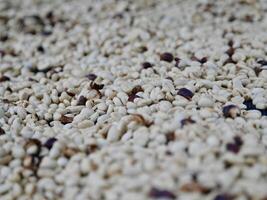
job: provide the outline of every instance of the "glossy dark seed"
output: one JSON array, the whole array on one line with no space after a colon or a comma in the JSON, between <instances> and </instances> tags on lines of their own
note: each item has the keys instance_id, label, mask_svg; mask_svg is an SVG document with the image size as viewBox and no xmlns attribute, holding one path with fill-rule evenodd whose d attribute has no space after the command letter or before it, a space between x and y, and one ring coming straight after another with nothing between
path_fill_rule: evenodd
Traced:
<instances>
[{"instance_id":1,"label":"glossy dark seed","mask_svg":"<svg viewBox=\"0 0 267 200\"><path fill-rule=\"evenodd\" d=\"M52 34L52 31L45 30L41 32L41 35L46 36L48 36Z\"/></svg>"},{"instance_id":2,"label":"glossy dark seed","mask_svg":"<svg viewBox=\"0 0 267 200\"><path fill-rule=\"evenodd\" d=\"M198 61L202 64L206 63L207 61L207 57L204 57L202 58Z\"/></svg>"},{"instance_id":3,"label":"glossy dark seed","mask_svg":"<svg viewBox=\"0 0 267 200\"><path fill-rule=\"evenodd\" d=\"M77 102L77 105L85 105L86 104L87 98L83 96L80 96Z\"/></svg>"},{"instance_id":4,"label":"glossy dark seed","mask_svg":"<svg viewBox=\"0 0 267 200\"><path fill-rule=\"evenodd\" d=\"M0 82L3 82L11 80L10 79L10 78L4 75L0 77Z\"/></svg>"},{"instance_id":5,"label":"glossy dark seed","mask_svg":"<svg viewBox=\"0 0 267 200\"><path fill-rule=\"evenodd\" d=\"M72 123L73 119L73 117L70 117L62 115L60 119L59 120L61 123L65 125L65 124Z\"/></svg>"},{"instance_id":6,"label":"glossy dark seed","mask_svg":"<svg viewBox=\"0 0 267 200\"><path fill-rule=\"evenodd\" d=\"M231 152L237 154L240 150L240 148L241 146L234 143L229 143L227 144L226 145L226 149Z\"/></svg>"},{"instance_id":7,"label":"glossy dark seed","mask_svg":"<svg viewBox=\"0 0 267 200\"><path fill-rule=\"evenodd\" d=\"M223 113L224 117L229 118L227 117L232 118L233 118L237 116L239 111L239 108L237 106L233 105L226 105L228 106L224 106L223 109Z\"/></svg>"},{"instance_id":8,"label":"glossy dark seed","mask_svg":"<svg viewBox=\"0 0 267 200\"><path fill-rule=\"evenodd\" d=\"M86 76L89 80L93 81L98 77L95 75L96 74L90 73L87 75Z\"/></svg>"},{"instance_id":9,"label":"glossy dark seed","mask_svg":"<svg viewBox=\"0 0 267 200\"><path fill-rule=\"evenodd\" d=\"M246 105L246 110L255 110L256 108L256 106L254 105L252 100L250 99L246 100L242 103L245 105Z\"/></svg>"},{"instance_id":10,"label":"glossy dark seed","mask_svg":"<svg viewBox=\"0 0 267 200\"><path fill-rule=\"evenodd\" d=\"M174 59L173 55L171 53L167 52L166 52L162 54L160 54L160 60L168 62L172 62Z\"/></svg>"},{"instance_id":11,"label":"glossy dark seed","mask_svg":"<svg viewBox=\"0 0 267 200\"><path fill-rule=\"evenodd\" d=\"M260 60L258 61L257 62L257 63L262 65L263 66L267 65L267 60Z\"/></svg>"},{"instance_id":12,"label":"glossy dark seed","mask_svg":"<svg viewBox=\"0 0 267 200\"><path fill-rule=\"evenodd\" d=\"M217 194L219 195L215 196L214 200L233 200L234 198L232 195L228 194Z\"/></svg>"},{"instance_id":13,"label":"glossy dark seed","mask_svg":"<svg viewBox=\"0 0 267 200\"><path fill-rule=\"evenodd\" d=\"M163 198L168 199L175 199L176 197L176 196L173 192L166 190L156 188L152 188L149 193L149 197L157 199Z\"/></svg>"},{"instance_id":14,"label":"glossy dark seed","mask_svg":"<svg viewBox=\"0 0 267 200\"><path fill-rule=\"evenodd\" d=\"M56 138L50 138L45 142L44 146L50 150L53 146L54 144L57 140Z\"/></svg>"},{"instance_id":15,"label":"glossy dark seed","mask_svg":"<svg viewBox=\"0 0 267 200\"><path fill-rule=\"evenodd\" d=\"M104 85L102 84L98 84L94 82L91 82L90 85L91 88L96 90L100 90L103 89Z\"/></svg>"},{"instance_id":16,"label":"glossy dark seed","mask_svg":"<svg viewBox=\"0 0 267 200\"><path fill-rule=\"evenodd\" d=\"M252 100L250 99L246 100L242 103L245 105L246 105L246 110L256 110L260 111L263 116L267 116L267 109L257 109L255 105L254 105Z\"/></svg>"},{"instance_id":17,"label":"glossy dark seed","mask_svg":"<svg viewBox=\"0 0 267 200\"><path fill-rule=\"evenodd\" d=\"M194 92L192 92L186 88L183 88L179 89L180 90L176 93L181 96L182 96L187 99L190 100L191 100L194 94L192 93Z\"/></svg>"},{"instance_id":18,"label":"glossy dark seed","mask_svg":"<svg viewBox=\"0 0 267 200\"><path fill-rule=\"evenodd\" d=\"M142 62L142 67L145 69L151 68L152 66L152 64L148 62L144 62L143 64Z\"/></svg>"},{"instance_id":19,"label":"glossy dark seed","mask_svg":"<svg viewBox=\"0 0 267 200\"><path fill-rule=\"evenodd\" d=\"M0 135L4 135L5 133L5 132L0 126Z\"/></svg>"},{"instance_id":20,"label":"glossy dark seed","mask_svg":"<svg viewBox=\"0 0 267 200\"><path fill-rule=\"evenodd\" d=\"M37 51L42 52L40 53L44 53L45 49L44 51L43 45L42 47L41 45L37 47Z\"/></svg>"}]
</instances>

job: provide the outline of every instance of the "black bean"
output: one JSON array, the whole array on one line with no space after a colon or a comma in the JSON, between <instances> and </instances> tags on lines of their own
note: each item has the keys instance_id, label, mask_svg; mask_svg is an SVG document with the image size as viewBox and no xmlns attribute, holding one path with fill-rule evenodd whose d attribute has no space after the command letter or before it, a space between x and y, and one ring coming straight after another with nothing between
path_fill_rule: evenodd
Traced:
<instances>
[{"instance_id":1,"label":"black bean","mask_svg":"<svg viewBox=\"0 0 267 200\"><path fill-rule=\"evenodd\" d=\"M236 154L240 151L241 145L242 147L243 141L242 142L241 138L236 137L235 139L234 137L234 142L230 143L227 143L226 145L226 149L231 152Z\"/></svg>"},{"instance_id":2,"label":"black bean","mask_svg":"<svg viewBox=\"0 0 267 200\"><path fill-rule=\"evenodd\" d=\"M257 109L255 105L254 105L252 100L250 99L246 100L242 103L245 105L246 105L246 110L256 110L260 111L263 116L267 116L267 108L263 109Z\"/></svg>"},{"instance_id":3,"label":"black bean","mask_svg":"<svg viewBox=\"0 0 267 200\"><path fill-rule=\"evenodd\" d=\"M85 105L86 104L87 98L83 96L80 96L77 102L77 105Z\"/></svg>"},{"instance_id":4,"label":"black bean","mask_svg":"<svg viewBox=\"0 0 267 200\"><path fill-rule=\"evenodd\" d=\"M0 135L4 135L5 133L4 128L3 130L0 126Z\"/></svg>"},{"instance_id":5,"label":"black bean","mask_svg":"<svg viewBox=\"0 0 267 200\"><path fill-rule=\"evenodd\" d=\"M3 82L11 80L10 79L10 78L4 75L0 77L0 82Z\"/></svg>"},{"instance_id":6,"label":"black bean","mask_svg":"<svg viewBox=\"0 0 267 200\"><path fill-rule=\"evenodd\" d=\"M235 118L239 113L239 108L237 106L233 105L226 105L228 106L224 106L223 109L223 113L224 117L229 118L227 117L231 118Z\"/></svg>"},{"instance_id":7,"label":"black bean","mask_svg":"<svg viewBox=\"0 0 267 200\"><path fill-rule=\"evenodd\" d=\"M176 197L176 195L172 192L167 190L161 189L159 189L154 187L150 190L149 195L149 197L157 199L163 198L168 199L175 199Z\"/></svg>"},{"instance_id":8,"label":"black bean","mask_svg":"<svg viewBox=\"0 0 267 200\"><path fill-rule=\"evenodd\" d=\"M202 58L198 61L202 64L206 63L207 61L207 57L204 57Z\"/></svg>"},{"instance_id":9,"label":"black bean","mask_svg":"<svg viewBox=\"0 0 267 200\"><path fill-rule=\"evenodd\" d=\"M44 146L50 150L53 146L54 144L57 140L56 138L52 137L53 138L49 138L45 143Z\"/></svg>"},{"instance_id":10,"label":"black bean","mask_svg":"<svg viewBox=\"0 0 267 200\"><path fill-rule=\"evenodd\" d=\"M98 77L95 75L96 74L90 73L87 75L86 76L89 80L93 81Z\"/></svg>"},{"instance_id":11,"label":"black bean","mask_svg":"<svg viewBox=\"0 0 267 200\"><path fill-rule=\"evenodd\" d=\"M43 30L41 33L41 35L46 36L48 36L52 34L52 31L47 30Z\"/></svg>"},{"instance_id":12,"label":"black bean","mask_svg":"<svg viewBox=\"0 0 267 200\"><path fill-rule=\"evenodd\" d=\"M176 93L181 96L182 96L187 99L190 100L192 99L193 95L194 95L192 91L191 91L186 88L183 88L179 89L180 90Z\"/></svg>"},{"instance_id":13,"label":"black bean","mask_svg":"<svg viewBox=\"0 0 267 200\"><path fill-rule=\"evenodd\" d=\"M226 194L219 194L216 196L215 196L214 200L233 200L234 199L233 195L228 194L224 193Z\"/></svg>"},{"instance_id":14,"label":"black bean","mask_svg":"<svg viewBox=\"0 0 267 200\"><path fill-rule=\"evenodd\" d=\"M144 62L143 64L142 62L142 67L145 69L151 68L152 66L152 64L148 62Z\"/></svg>"},{"instance_id":15,"label":"black bean","mask_svg":"<svg viewBox=\"0 0 267 200\"><path fill-rule=\"evenodd\" d=\"M37 47L37 51L42 52L40 53L44 53L45 50L44 49L42 45L41 45Z\"/></svg>"},{"instance_id":16,"label":"black bean","mask_svg":"<svg viewBox=\"0 0 267 200\"><path fill-rule=\"evenodd\" d=\"M246 105L246 110L255 110L256 108L256 106L254 105L252 100L250 99L246 100L242 103L245 105Z\"/></svg>"},{"instance_id":17,"label":"black bean","mask_svg":"<svg viewBox=\"0 0 267 200\"><path fill-rule=\"evenodd\" d=\"M102 84L98 84L94 82L91 82L90 85L91 89L99 90L103 89L104 85Z\"/></svg>"},{"instance_id":18,"label":"black bean","mask_svg":"<svg viewBox=\"0 0 267 200\"><path fill-rule=\"evenodd\" d=\"M165 53L160 54L160 60L168 62L172 62L174 60L174 56L170 53L169 52L165 52Z\"/></svg>"},{"instance_id":19,"label":"black bean","mask_svg":"<svg viewBox=\"0 0 267 200\"><path fill-rule=\"evenodd\" d=\"M258 61L257 62L257 63L262 65L263 66L267 65L267 60L260 60Z\"/></svg>"}]
</instances>

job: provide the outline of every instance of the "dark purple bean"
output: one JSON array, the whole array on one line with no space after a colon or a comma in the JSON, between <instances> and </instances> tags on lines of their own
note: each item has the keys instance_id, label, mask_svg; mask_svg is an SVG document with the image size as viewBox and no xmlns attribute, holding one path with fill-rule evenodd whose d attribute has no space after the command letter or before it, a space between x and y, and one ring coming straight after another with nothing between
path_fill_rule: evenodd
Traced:
<instances>
[{"instance_id":1,"label":"dark purple bean","mask_svg":"<svg viewBox=\"0 0 267 200\"><path fill-rule=\"evenodd\" d=\"M175 199L176 197L176 196L173 192L166 190L155 188L154 187L150 190L149 195L149 197L157 199L165 198L166 199Z\"/></svg>"},{"instance_id":2,"label":"dark purple bean","mask_svg":"<svg viewBox=\"0 0 267 200\"><path fill-rule=\"evenodd\" d=\"M49 138L45 143L44 146L50 150L53 146L54 144L57 140L56 138L52 137L53 138Z\"/></svg>"},{"instance_id":3,"label":"dark purple bean","mask_svg":"<svg viewBox=\"0 0 267 200\"><path fill-rule=\"evenodd\" d=\"M142 67L145 69L151 68L153 65L152 64L148 62L144 62L143 64L142 62Z\"/></svg>"},{"instance_id":4,"label":"dark purple bean","mask_svg":"<svg viewBox=\"0 0 267 200\"><path fill-rule=\"evenodd\" d=\"M99 90L103 89L104 85L102 84L98 84L94 82L91 82L90 85L91 89L94 89L99 91Z\"/></svg>"},{"instance_id":5,"label":"dark purple bean","mask_svg":"<svg viewBox=\"0 0 267 200\"><path fill-rule=\"evenodd\" d=\"M239 115L240 110L239 109L237 106L233 105L226 105L228 106L224 106L223 109L223 113L224 117L229 118L227 117L231 118L235 118L238 114Z\"/></svg>"},{"instance_id":6,"label":"dark purple bean","mask_svg":"<svg viewBox=\"0 0 267 200\"><path fill-rule=\"evenodd\" d=\"M180 90L176 93L181 96L182 96L187 99L190 100L191 100L194 94L192 93L194 92L192 92L186 88L183 88L179 89Z\"/></svg>"},{"instance_id":7,"label":"dark purple bean","mask_svg":"<svg viewBox=\"0 0 267 200\"><path fill-rule=\"evenodd\" d=\"M87 75L86 76L89 80L93 81L98 77L95 75L96 74L90 73Z\"/></svg>"},{"instance_id":8,"label":"dark purple bean","mask_svg":"<svg viewBox=\"0 0 267 200\"><path fill-rule=\"evenodd\" d=\"M214 200L233 200L234 199L233 195L228 194L224 193L226 194L219 194L216 196L215 196Z\"/></svg>"},{"instance_id":9,"label":"dark purple bean","mask_svg":"<svg viewBox=\"0 0 267 200\"><path fill-rule=\"evenodd\" d=\"M165 53L160 54L160 60L168 62L172 62L174 60L174 56L170 53L169 52L165 52Z\"/></svg>"},{"instance_id":10,"label":"dark purple bean","mask_svg":"<svg viewBox=\"0 0 267 200\"><path fill-rule=\"evenodd\" d=\"M77 102L77 105L85 105L86 104L87 98L83 96L80 96Z\"/></svg>"}]
</instances>

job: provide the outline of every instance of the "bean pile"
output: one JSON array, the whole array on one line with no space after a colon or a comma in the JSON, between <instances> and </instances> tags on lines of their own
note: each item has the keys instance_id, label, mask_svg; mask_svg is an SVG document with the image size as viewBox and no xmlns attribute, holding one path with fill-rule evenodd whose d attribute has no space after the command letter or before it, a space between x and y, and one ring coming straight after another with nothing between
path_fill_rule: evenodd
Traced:
<instances>
[{"instance_id":1,"label":"bean pile","mask_svg":"<svg viewBox=\"0 0 267 200\"><path fill-rule=\"evenodd\" d=\"M221 1L203 0L33 0L1 0L0 5L0 199L37 200L143 200L147 199L212 200L267 200L267 17L267 0L225 0Z\"/></svg>"}]
</instances>

